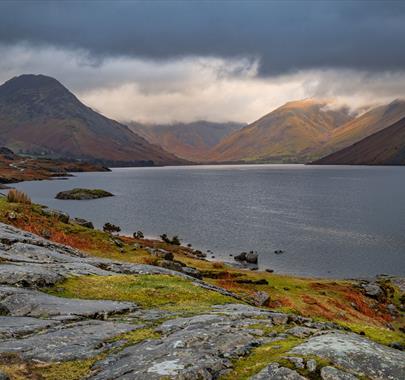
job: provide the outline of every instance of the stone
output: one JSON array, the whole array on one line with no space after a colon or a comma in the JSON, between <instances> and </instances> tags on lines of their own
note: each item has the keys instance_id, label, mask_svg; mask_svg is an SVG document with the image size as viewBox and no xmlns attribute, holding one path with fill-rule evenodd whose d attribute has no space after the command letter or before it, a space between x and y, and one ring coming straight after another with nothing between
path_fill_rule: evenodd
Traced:
<instances>
[{"instance_id":1,"label":"stone","mask_svg":"<svg viewBox=\"0 0 405 380\"><path fill-rule=\"evenodd\" d=\"M267 292L261 291L257 291L259 292L255 292L253 296L254 301L257 306L261 306L265 305L269 302L270 298L269 294Z\"/></svg>"},{"instance_id":2,"label":"stone","mask_svg":"<svg viewBox=\"0 0 405 380\"><path fill-rule=\"evenodd\" d=\"M92 222L82 218L75 218L71 221L75 224L84 227L92 229L94 229L94 226Z\"/></svg>"},{"instance_id":3,"label":"stone","mask_svg":"<svg viewBox=\"0 0 405 380\"><path fill-rule=\"evenodd\" d=\"M374 380L388 379L393 380L403 380L405 372L405 353L371 341L353 333L330 332L322 335L312 337L302 344L292 349L290 353L304 355L315 355L327 359L342 369L352 373L360 374Z\"/></svg>"},{"instance_id":4,"label":"stone","mask_svg":"<svg viewBox=\"0 0 405 380\"><path fill-rule=\"evenodd\" d=\"M310 328L302 326L297 326L287 330L287 333L299 338L305 338L317 332L317 329Z\"/></svg>"},{"instance_id":5,"label":"stone","mask_svg":"<svg viewBox=\"0 0 405 380\"><path fill-rule=\"evenodd\" d=\"M349 373L340 370L330 366L326 366L321 369L321 376L322 380L356 380L359 379L355 376Z\"/></svg>"},{"instance_id":6,"label":"stone","mask_svg":"<svg viewBox=\"0 0 405 380\"><path fill-rule=\"evenodd\" d=\"M258 254L255 252L252 251L246 254L246 261L249 263L253 264L257 264L258 262Z\"/></svg>"},{"instance_id":7,"label":"stone","mask_svg":"<svg viewBox=\"0 0 405 380\"><path fill-rule=\"evenodd\" d=\"M152 251L152 255L160 259L167 260L173 260L174 257L172 252L167 251L163 249L157 249Z\"/></svg>"},{"instance_id":8,"label":"stone","mask_svg":"<svg viewBox=\"0 0 405 380\"><path fill-rule=\"evenodd\" d=\"M311 373L316 371L317 367L317 363L316 360L312 359L308 359L306 363L306 367L308 371L309 372Z\"/></svg>"},{"instance_id":9,"label":"stone","mask_svg":"<svg viewBox=\"0 0 405 380\"><path fill-rule=\"evenodd\" d=\"M10 380L9 376L7 374L0 370L0 380Z\"/></svg>"},{"instance_id":10,"label":"stone","mask_svg":"<svg viewBox=\"0 0 405 380\"><path fill-rule=\"evenodd\" d=\"M307 379L295 371L285 367L281 367L278 363L272 363L266 367L257 374L251 377L250 380L304 380Z\"/></svg>"},{"instance_id":11,"label":"stone","mask_svg":"<svg viewBox=\"0 0 405 380\"><path fill-rule=\"evenodd\" d=\"M295 368L300 369L304 369L305 367L305 363L303 358L299 357L285 356L287 357L282 357L284 358L291 362L294 366Z\"/></svg>"},{"instance_id":12,"label":"stone","mask_svg":"<svg viewBox=\"0 0 405 380\"><path fill-rule=\"evenodd\" d=\"M362 284L361 286L366 296L367 295L369 297L378 299L384 296L383 290L381 288L378 284L374 283L364 283L366 284Z\"/></svg>"},{"instance_id":13,"label":"stone","mask_svg":"<svg viewBox=\"0 0 405 380\"><path fill-rule=\"evenodd\" d=\"M241 261L246 261L246 257L247 253L245 252L243 252L239 254L234 256L234 260Z\"/></svg>"},{"instance_id":14,"label":"stone","mask_svg":"<svg viewBox=\"0 0 405 380\"><path fill-rule=\"evenodd\" d=\"M0 353L17 353L24 359L29 360L52 361L62 361L82 359L93 357L109 349L123 344L123 341L119 341L108 344L106 341L121 334L129 332L139 328L138 326L121 323L98 321L84 321L70 324L59 328L51 329L44 333L19 339L12 339L0 343Z\"/></svg>"},{"instance_id":15,"label":"stone","mask_svg":"<svg viewBox=\"0 0 405 380\"><path fill-rule=\"evenodd\" d=\"M69 223L70 217L68 213L59 210L51 209L44 209L43 212L44 214L55 218L61 222L64 223Z\"/></svg>"},{"instance_id":16,"label":"stone","mask_svg":"<svg viewBox=\"0 0 405 380\"><path fill-rule=\"evenodd\" d=\"M399 314L398 310L394 304L389 304L388 306L387 304L387 309L389 313L393 316L397 316Z\"/></svg>"},{"instance_id":17,"label":"stone","mask_svg":"<svg viewBox=\"0 0 405 380\"><path fill-rule=\"evenodd\" d=\"M181 272L183 268L184 264L181 263L177 261L171 260L159 260L157 264L158 266L175 271Z\"/></svg>"},{"instance_id":18,"label":"stone","mask_svg":"<svg viewBox=\"0 0 405 380\"><path fill-rule=\"evenodd\" d=\"M52 296L35 290L2 286L0 286L0 307L10 316L48 317L59 316L76 316L92 318L102 318L109 315L137 310L137 305L129 302L125 302L102 300L89 300L69 299Z\"/></svg>"}]
</instances>

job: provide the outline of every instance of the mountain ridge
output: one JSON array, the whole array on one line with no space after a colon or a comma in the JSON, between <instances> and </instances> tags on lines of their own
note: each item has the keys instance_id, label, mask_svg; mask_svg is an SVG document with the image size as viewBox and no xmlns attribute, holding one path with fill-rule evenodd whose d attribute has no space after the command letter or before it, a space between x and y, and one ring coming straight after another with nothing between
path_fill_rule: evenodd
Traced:
<instances>
[{"instance_id":1,"label":"mountain ridge","mask_svg":"<svg viewBox=\"0 0 405 380\"><path fill-rule=\"evenodd\" d=\"M154 145L134 133L125 125L101 115L85 105L71 92L56 79L43 75L24 74L6 81L0 88L0 144L8 147L17 153L62 158L87 160L115 166L122 165L126 166L180 164L184 161Z\"/></svg>"}]
</instances>

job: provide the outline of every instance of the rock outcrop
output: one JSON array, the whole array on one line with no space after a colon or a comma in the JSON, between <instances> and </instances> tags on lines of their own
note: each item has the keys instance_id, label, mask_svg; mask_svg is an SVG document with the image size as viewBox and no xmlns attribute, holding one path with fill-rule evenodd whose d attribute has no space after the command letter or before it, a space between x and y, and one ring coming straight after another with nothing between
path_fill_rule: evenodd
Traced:
<instances>
[{"instance_id":1,"label":"rock outcrop","mask_svg":"<svg viewBox=\"0 0 405 380\"><path fill-rule=\"evenodd\" d=\"M5 355L17 355L23 363L49 363L88 359L95 360L85 378L94 380L127 379L145 379L212 380L228 374L237 380L239 375L234 375L235 364L252 354L256 348L269 347L269 353L276 352L284 343L291 347L281 355L269 356L268 362L259 365L250 376L251 380L278 379L304 380L308 376L325 380L380 379L399 380L405 377L405 352L375 343L363 337L346 331L331 323L318 322L293 314L281 313L240 302L234 294L182 272L155 266L134 264L87 256L82 252L0 223L0 359ZM69 278L87 275L118 276L123 275L141 275L148 274L177 276L199 287L234 298L234 303L216 305L204 312L194 313L169 312L165 310L143 308L133 303L110 300L70 299L53 296L45 289ZM134 341L127 337L146 327L154 332L153 338ZM6 365L4 371L4 376L8 375ZM277 357L284 361L280 364Z\"/></svg>"}]
</instances>

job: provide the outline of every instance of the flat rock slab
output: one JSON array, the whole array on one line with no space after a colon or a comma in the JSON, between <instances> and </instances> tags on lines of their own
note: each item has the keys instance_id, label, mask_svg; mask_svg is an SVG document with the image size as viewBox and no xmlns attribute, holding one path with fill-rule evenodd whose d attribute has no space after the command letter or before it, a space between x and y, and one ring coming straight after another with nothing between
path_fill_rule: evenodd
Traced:
<instances>
[{"instance_id":1,"label":"flat rock slab","mask_svg":"<svg viewBox=\"0 0 405 380\"><path fill-rule=\"evenodd\" d=\"M3 314L14 316L46 317L61 316L78 316L92 318L99 318L107 315L133 311L138 307L134 304L129 302L125 302L102 300L90 300L68 299L54 296L34 290L29 289L0 286L0 308Z\"/></svg>"},{"instance_id":2,"label":"flat rock slab","mask_svg":"<svg viewBox=\"0 0 405 380\"><path fill-rule=\"evenodd\" d=\"M98 355L106 350L124 343L119 341L107 344L106 341L124 333L132 331L140 327L138 326L120 323L101 321L84 321L65 326L45 333L31 336L26 338L9 340L0 343L0 353L16 353L25 359L45 361L62 361L89 358Z\"/></svg>"},{"instance_id":3,"label":"flat rock slab","mask_svg":"<svg viewBox=\"0 0 405 380\"><path fill-rule=\"evenodd\" d=\"M405 377L405 352L393 349L376 343L355 334L345 334L337 332L326 333L326 334L313 337L304 343L294 348L291 352L303 355L314 355L328 359L334 364L351 373L367 377L374 380L403 380Z\"/></svg>"},{"instance_id":4,"label":"flat rock slab","mask_svg":"<svg viewBox=\"0 0 405 380\"><path fill-rule=\"evenodd\" d=\"M29 317L14 317L0 316L0 340L7 338L17 337L41 331L57 325L61 322L53 320L33 318Z\"/></svg>"},{"instance_id":5,"label":"flat rock slab","mask_svg":"<svg viewBox=\"0 0 405 380\"><path fill-rule=\"evenodd\" d=\"M252 348L261 342L247 330L242 328L231 319L217 315L205 315L165 322L159 330L167 334L161 339L145 341L136 345L128 347L120 352L111 355L94 366L96 373L92 378L97 380L124 379L146 379L150 380L161 379L166 376L171 379L213 379L218 377L223 371L232 366L231 360L248 354ZM256 319L251 323L257 323Z\"/></svg>"}]
</instances>

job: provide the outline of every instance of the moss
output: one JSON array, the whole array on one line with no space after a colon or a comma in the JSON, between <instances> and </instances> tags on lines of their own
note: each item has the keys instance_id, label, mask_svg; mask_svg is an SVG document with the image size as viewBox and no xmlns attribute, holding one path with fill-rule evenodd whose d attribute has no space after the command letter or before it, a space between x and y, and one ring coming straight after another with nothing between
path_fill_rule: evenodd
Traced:
<instances>
[{"instance_id":1,"label":"moss","mask_svg":"<svg viewBox=\"0 0 405 380\"><path fill-rule=\"evenodd\" d=\"M274 362L279 362L283 360L282 357L284 355L294 347L302 342L302 339L292 337L287 339L275 341L258 347L252 350L252 351L249 355L234 362L233 370L221 378L221 380L231 380L235 379L242 380L248 379L261 370L267 365Z\"/></svg>"},{"instance_id":2,"label":"moss","mask_svg":"<svg viewBox=\"0 0 405 380\"><path fill-rule=\"evenodd\" d=\"M80 360L61 362L46 364L42 366L38 366L32 371L41 376L42 379L47 380L58 380L62 379L67 380L77 380L85 378L91 373L91 368L94 364L99 358L89 358L91 359Z\"/></svg>"},{"instance_id":3,"label":"moss","mask_svg":"<svg viewBox=\"0 0 405 380\"><path fill-rule=\"evenodd\" d=\"M370 339L378 343L387 345L396 342L405 345L405 335L399 332L390 330L386 328L368 325L364 324L360 324L345 322L338 323L344 327L345 327L358 334L363 334Z\"/></svg>"},{"instance_id":4,"label":"moss","mask_svg":"<svg viewBox=\"0 0 405 380\"><path fill-rule=\"evenodd\" d=\"M135 303L144 308L158 308L170 311L177 311L194 313L209 310L212 305L230 303L234 302L233 298L227 297L215 292L198 287L189 281L176 276L162 275L116 275L114 276L84 276L69 279L48 291L55 295L70 298L97 299L104 299L122 301L130 301Z\"/></svg>"},{"instance_id":5,"label":"moss","mask_svg":"<svg viewBox=\"0 0 405 380\"><path fill-rule=\"evenodd\" d=\"M158 339L161 335L152 328L143 328L119 335L115 337L109 341L108 342L120 341L122 340L126 341L125 346L129 345L133 345L141 342L148 339Z\"/></svg>"}]
</instances>

